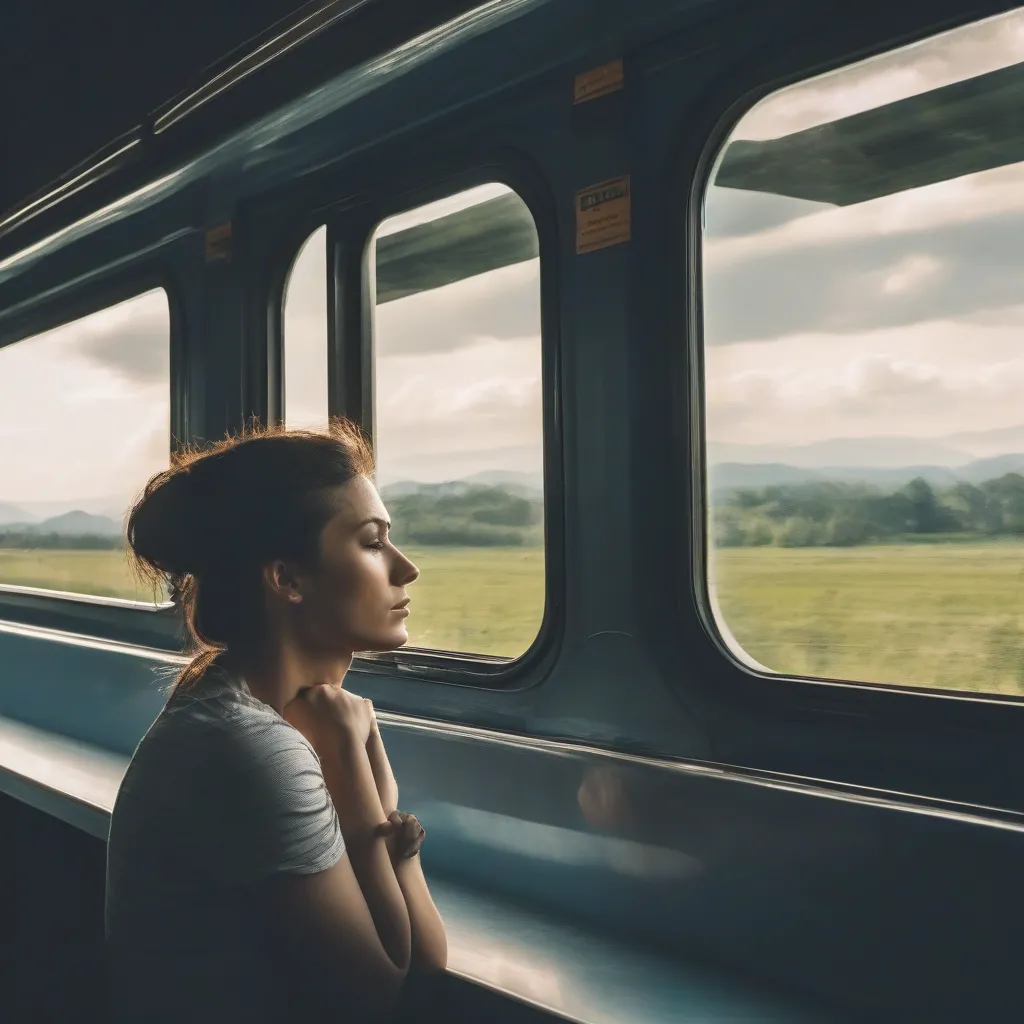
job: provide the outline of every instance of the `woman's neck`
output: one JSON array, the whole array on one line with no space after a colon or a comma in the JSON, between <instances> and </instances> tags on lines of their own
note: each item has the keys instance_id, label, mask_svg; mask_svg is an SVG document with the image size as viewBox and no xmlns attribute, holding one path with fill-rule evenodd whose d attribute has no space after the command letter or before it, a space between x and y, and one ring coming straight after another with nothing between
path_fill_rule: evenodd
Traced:
<instances>
[{"instance_id":1,"label":"woman's neck","mask_svg":"<svg viewBox=\"0 0 1024 1024\"><path fill-rule=\"evenodd\" d=\"M304 690L317 685L341 686L352 660L352 654L317 656L286 645L248 659L242 659L233 667L244 679L252 695L272 707L279 713Z\"/></svg>"}]
</instances>

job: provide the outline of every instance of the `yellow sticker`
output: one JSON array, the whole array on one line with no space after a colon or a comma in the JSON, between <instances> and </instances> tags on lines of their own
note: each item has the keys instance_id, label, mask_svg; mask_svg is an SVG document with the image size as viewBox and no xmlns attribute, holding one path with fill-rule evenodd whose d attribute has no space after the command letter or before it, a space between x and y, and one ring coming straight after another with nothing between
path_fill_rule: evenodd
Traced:
<instances>
[{"instance_id":1,"label":"yellow sticker","mask_svg":"<svg viewBox=\"0 0 1024 1024\"><path fill-rule=\"evenodd\" d=\"M576 196L576 253L582 254L630 241L631 227L630 177L626 176L603 182L580 191Z\"/></svg>"},{"instance_id":2,"label":"yellow sticker","mask_svg":"<svg viewBox=\"0 0 1024 1024\"><path fill-rule=\"evenodd\" d=\"M576 75L574 81L574 104L578 104L604 96L622 89L624 85L624 77L623 60L620 58L586 72Z\"/></svg>"},{"instance_id":3,"label":"yellow sticker","mask_svg":"<svg viewBox=\"0 0 1024 1024\"><path fill-rule=\"evenodd\" d=\"M231 259L232 251L232 222L229 221L207 229L205 233L205 254L206 262L212 262Z\"/></svg>"}]
</instances>

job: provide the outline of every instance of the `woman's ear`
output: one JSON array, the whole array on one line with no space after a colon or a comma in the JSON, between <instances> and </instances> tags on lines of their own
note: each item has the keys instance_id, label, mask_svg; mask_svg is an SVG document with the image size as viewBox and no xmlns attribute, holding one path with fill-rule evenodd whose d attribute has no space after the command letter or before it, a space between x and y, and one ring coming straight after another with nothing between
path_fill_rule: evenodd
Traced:
<instances>
[{"instance_id":1,"label":"woman's ear","mask_svg":"<svg viewBox=\"0 0 1024 1024\"><path fill-rule=\"evenodd\" d=\"M272 596L289 604L299 604L302 600L302 595L300 581L293 565L285 560L276 560L264 566L262 572L264 585Z\"/></svg>"}]
</instances>

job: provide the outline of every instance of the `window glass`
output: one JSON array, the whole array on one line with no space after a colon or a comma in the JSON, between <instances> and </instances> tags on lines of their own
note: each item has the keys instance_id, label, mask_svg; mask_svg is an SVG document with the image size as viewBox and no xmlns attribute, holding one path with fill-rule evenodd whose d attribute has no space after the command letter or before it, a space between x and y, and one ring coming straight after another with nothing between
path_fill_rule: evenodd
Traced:
<instances>
[{"instance_id":1,"label":"window glass","mask_svg":"<svg viewBox=\"0 0 1024 1024\"><path fill-rule=\"evenodd\" d=\"M478 187L383 222L373 238L377 293L373 334L374 425L378 485L392 516L394 537L420 567L409 624L411 646L504 658L522 656L536 638L544 613L545 578L539 258L535 225L525 203L503 185Z\"/></svg>"},{"instance_id":2,"label":"window glass","mask_svg":"<svg viewBox=\"0 0 1024 1024\"><path fill-rule=\"evenodd\" d=\"M322 226L312 233L303 245L293 264L284 294L283 313L283 327L284 421L288 428L317 428L326 426L328 415L328 376L327 263L326 228Z\"/></svg>"},{"instance_id":3,"label":"window glass","mask_svg":"<svg viewBox=\"0 0 1024 1024\"><path fill-rule=\"evenodd\" d=\"M144 601L161 599L134 581L128 570L123 535L124 518L130 504L150 476L168 466L170 445L169 311L165 291L156 289L45 333L0 348L0 584Z\"/></svg>"},{"instance_id":4,"label":"window glass","mask_svg":"<svg viewBox=\"0 0 1024 1024\"><path fill-rule=\"evenodd\" d=\"M709 592L725 640L752 666L771 673L1024 695L1024 275L1024 158L1015 127L1024 93L1024 14L1019 10L776 92L742 118L724 147L705 198L703 244L704 371L708 481Z\"/></svg>"}]
</instances>

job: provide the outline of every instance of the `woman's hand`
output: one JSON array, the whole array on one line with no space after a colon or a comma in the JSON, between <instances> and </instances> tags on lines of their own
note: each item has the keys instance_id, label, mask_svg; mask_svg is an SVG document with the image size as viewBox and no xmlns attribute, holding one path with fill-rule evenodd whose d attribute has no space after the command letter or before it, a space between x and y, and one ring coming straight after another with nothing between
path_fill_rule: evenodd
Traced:
<instances>
[{"instance_id":1,"label":"woman's hand","mask_svg":"<svg viewBox=\"0 0 1024 1024\"><path fill-rule=\"evenodd\" d=\"M381 832L385 837L389 852L394 863L415 857L419 852L425 837L425 831L414 815L396 810L389 814L388 819L381 827Z\"/></svg>"},{"instance_id":2,"label":"woman's hand","mask_svg":"<svg viewBox=\"0 0 1024 1024\"><path fill-rule=\"evenodd\" d=\"M366 746L367 753L382 806L387 815L397 809L399 797L397 784L386 753L375 714L374 713L370 732Z\"/></svg>"},{"instance_id":3,"label":"woman's hand","mask_svg":"<svg viewBox=\"0 0 1024 1024\"><path fill-rule=\"evenodd\" d=\"M336 750L339 742L349 742L357 746L366 747L375 724L372 705L370 701L332 685L318 685L305 690L284 707L284 718L306 737L321 756Z\"/></svg>"}]
</instances>

